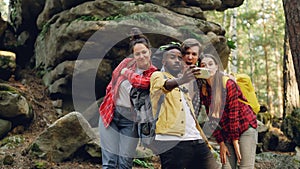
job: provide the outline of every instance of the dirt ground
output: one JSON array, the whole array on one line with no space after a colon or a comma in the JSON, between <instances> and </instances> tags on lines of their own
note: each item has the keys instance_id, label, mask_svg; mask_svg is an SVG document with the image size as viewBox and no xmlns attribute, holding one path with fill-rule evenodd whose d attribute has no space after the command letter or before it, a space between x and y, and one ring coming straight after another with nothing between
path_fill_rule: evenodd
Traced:
<instances>
[{"instance_id":1,"label":"dirt ground","mask_svg":"<svg viewBox=\"0 0 300 169\"><path fill-rule=\"evenodd\" d=\"M14 146L16 147L7 148L3 148L3 140L0 140L0 168L3 169L97 169L102 168L100 162L83 161L82 159L73 159L72 161L68 161L60 163L56 163L30 157L24 153L24 149L28 147L33 140L44 130L52 123L59 118L58 114L52 104L51 100L48 96L47 89L43 84L41 79L37 76L33 70L23 70L20 73L20 79L16 78L11 78L8 83L12 86L20 90L23 94L28 100L32 106L35 116L30 126L26 127L20 126L15 127L5 138L12 138L15 136L22 137L24 141L21 143ZM154 158L153 165L154 163L154 168L160 168L159 162L157 162L157 158ZM133 167L137 169L142 167L136 165L137 166ZM9 161L9 164L4 164L4 161Z\"/></svg>"}]
</instances>

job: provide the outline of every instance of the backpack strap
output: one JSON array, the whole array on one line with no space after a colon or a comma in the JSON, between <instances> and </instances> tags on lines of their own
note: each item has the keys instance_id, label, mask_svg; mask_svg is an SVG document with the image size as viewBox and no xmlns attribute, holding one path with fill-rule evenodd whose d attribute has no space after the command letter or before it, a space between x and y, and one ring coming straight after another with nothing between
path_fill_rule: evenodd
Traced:
<instances>
[{"instance_id":1,"label":"backpack strap","mask_svg":"<svg viewBox=\"0 0 300 169\"><path fill-rule=\"evenodd\" d=\"M226 90L226 85L228 80L230 79L235 81L236 82L235 80L231 78L227 75L224 75L222 78L223 82L223 86ZM246 101L239 98L238 97L238 101L247 105L249 105L251 104ZM236 85L238 85L237 82ZM237 89L238 91L238 88Z\"/></svg>"},{"instance_id":2,"label":"backpack strap","mask_svg":"<svg viewBox=\"0 0 300 169\"><path fill-rule=\"evenodd\" d=\"M165 94L162 94L159 99L157 105L157 109L155 117L154 121L155 119L155 123L156 123L158 119L161 106L165 97ZM163 73L164 79L167 79L166 75Z\"/></svg>"}]
</instances>

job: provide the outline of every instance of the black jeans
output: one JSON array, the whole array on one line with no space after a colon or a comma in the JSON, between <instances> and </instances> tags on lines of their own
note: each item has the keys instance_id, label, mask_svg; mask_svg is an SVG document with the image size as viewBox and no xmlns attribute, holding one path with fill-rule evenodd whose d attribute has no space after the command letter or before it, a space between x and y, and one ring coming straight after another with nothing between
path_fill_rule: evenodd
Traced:
<instances>
[{"instance_id":1,"label":"black jeans","mask_svg":"<svg viewBox=\"0 0 300 169\"><path fill-rule=\"evenodd\" d=\"M210 151L207 145L201 140L195 140L191 141L183 141L179 142L176 146L163 153L159 155L161 161L162 169L215 169L220 168L213 155Z\"/></svg>"}]
</instances>

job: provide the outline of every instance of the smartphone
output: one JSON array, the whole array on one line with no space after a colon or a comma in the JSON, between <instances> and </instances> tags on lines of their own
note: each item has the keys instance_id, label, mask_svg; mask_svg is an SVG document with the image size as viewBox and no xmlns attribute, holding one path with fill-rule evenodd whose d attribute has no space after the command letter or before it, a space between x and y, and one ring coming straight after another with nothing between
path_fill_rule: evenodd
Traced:
<instances>
[{"instance_id":1,"label":"smartphone","mask_svg":"<svg viewBox=\"0 0 300 169\"><path fill-rule=\"evenodd\" d=\"M200 73L200 75L195 75L195 78L208 79L210 77L210 73L209 69L205 68L195 67L194 69L200 70L201 75Z\"/></svg>"}]
</instances>

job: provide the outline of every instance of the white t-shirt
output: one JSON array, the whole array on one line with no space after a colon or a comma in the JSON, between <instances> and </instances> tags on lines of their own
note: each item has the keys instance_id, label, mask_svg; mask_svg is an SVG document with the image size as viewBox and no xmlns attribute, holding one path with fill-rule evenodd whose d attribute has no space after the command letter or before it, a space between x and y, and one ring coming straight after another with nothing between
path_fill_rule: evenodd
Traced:
<instances>
[{"instance_id":1,"label":"white t-shirt","mask_svg":"<svg viewBox=\"0 0 300 169\"><path fill-rule=\"evenodd\" d=\"M119 89L119 96L116 101L116 105L128 108L131 108L131 105L129 93L132 87L132 86L128 80L125 80L120 84ZM146 70L139 69L137 68L135 73L140 74L141 74Z\"/></svg>"}]
</instances>

